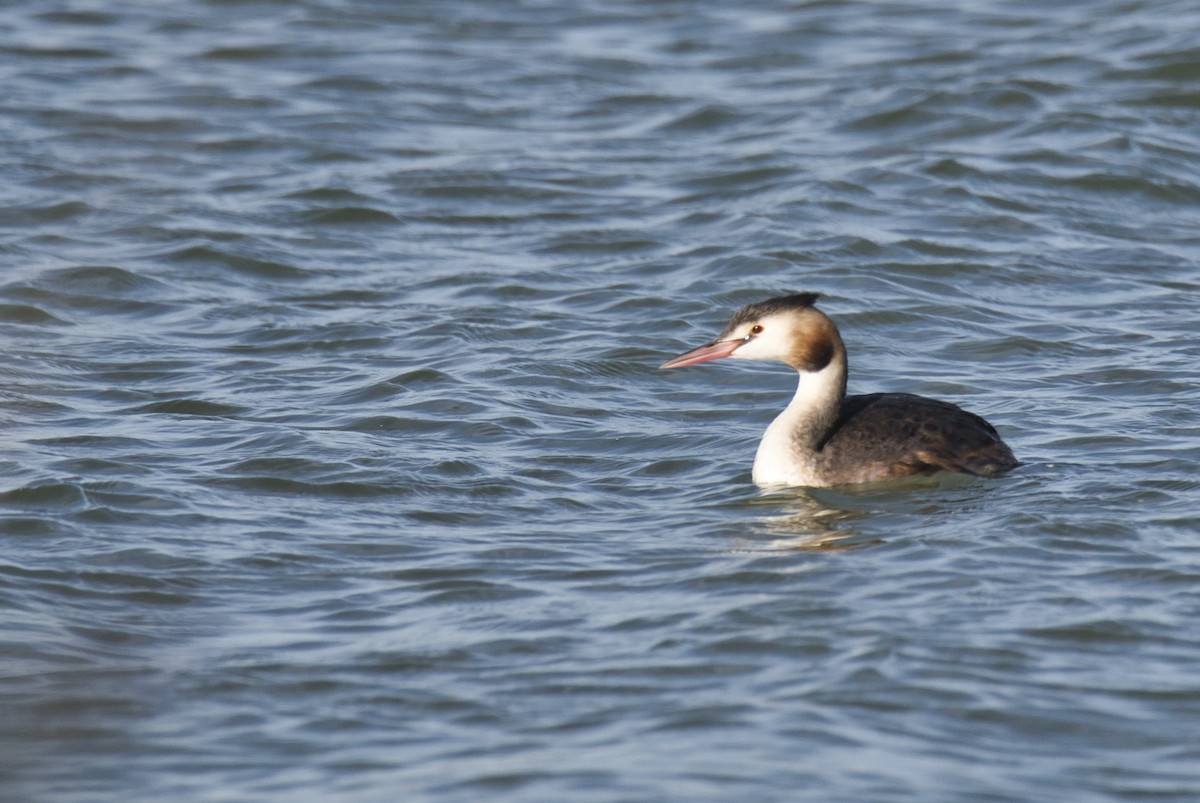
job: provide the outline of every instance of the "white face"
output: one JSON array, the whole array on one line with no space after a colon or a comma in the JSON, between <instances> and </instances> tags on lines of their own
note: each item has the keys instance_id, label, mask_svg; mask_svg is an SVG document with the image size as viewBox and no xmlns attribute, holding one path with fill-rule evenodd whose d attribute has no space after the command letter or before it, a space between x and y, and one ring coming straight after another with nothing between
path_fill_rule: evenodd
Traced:
<instances>
[{"instance_id":1,"label":"white face","mask_svg":"<svg viewBox=\"0 0 1200 803\"><path fill-rule=\"evenodd\" d=\"M732 358L758 360L783 360L793 348L795 341L795 329L793 315L776 315L740 324L735 329L722 334L721 340L741 340L746 341L730 355Z\"/></svg>"},{"instance_id":2,"label":"white face","mask_svg":"<svg viewBox=\"0 0 1200 803\"><path fill-rule=\"evenodd\" d=\"M733 322L712 342L667 361L661 368L676 368L704 363L727 357L742 359L782 362L802 372L820 371L841 353L840 363L844 370L845 361L836 327L827 317L812 307L758 310L748 306L736 315ZM749 318L748 313L761 312L759 317Z\"/></svg>"}]
</instances>

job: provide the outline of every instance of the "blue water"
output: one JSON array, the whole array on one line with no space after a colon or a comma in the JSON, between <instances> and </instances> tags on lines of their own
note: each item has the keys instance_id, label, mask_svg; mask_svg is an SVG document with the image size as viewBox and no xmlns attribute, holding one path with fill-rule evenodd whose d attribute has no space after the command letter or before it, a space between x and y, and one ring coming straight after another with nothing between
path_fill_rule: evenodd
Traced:
<instances>
[{"instance_id":1,"label":"blue water","mask_svg":"<svg viewBox=\"0 0 1200 803\"><path fill-rule=\"evenodd\" d=\"M303 3L27 3L0 9L0 604L0 799L40 801L117 800L1194 800L1199 797L1200 397L1196 381L1200 276L1200 9L1187 2L968 3ZM907 391L944 398L989 418L1025 464L1003 479L936 477L874 487L759 493L749 476L757 438L792 393L796 376L780 366L719 364L659 373L662 360L712 338L737 307L788 290L820 291L850 350L852 392Z\"/></svg>"}]
</instances>

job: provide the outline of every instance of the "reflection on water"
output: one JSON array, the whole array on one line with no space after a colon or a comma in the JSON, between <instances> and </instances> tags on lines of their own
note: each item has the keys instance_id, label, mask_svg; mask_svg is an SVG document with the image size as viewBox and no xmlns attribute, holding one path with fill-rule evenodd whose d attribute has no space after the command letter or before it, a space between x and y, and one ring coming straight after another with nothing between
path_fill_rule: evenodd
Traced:
<instances>
[{"instance_id":1,"label":"reflection on water","mask_svg":"<svg viewBox=\"0 0 1200 803\"><path fill-rule=\"evenodd\" d=\"M964 504L974 500L989 482L1005 482L1006 478L987 480L951 473L940 473L933 475L903 478L895 481L834 488L782 488L763 491L745 500L745 506L752 509L770 508L771 514L756 516L754 536L748 538L760 550L812 549L846 551L882 544L886 539L863 534L855 525L859 522L869 522L877 516L914 514L914 520L962 512ZM897 532L895 538L906 537L912 533ZM763 535L772 539L765 544L761 543Z\"/></svg>"},{"instance_id":2,"label":"reflection on water","mask_svg":"<svg viewBox=\"0 0 1200 803\"><path fill-rule=\"evenodd\" d=\"M854 522L868 515L867 511L849 506L830 504L815 494L813 490L797 488L765 492L747 501L747 506L755 509L768 508L772 511L766 515L756 514L751 535L744 538L740 548L750 551L790 551L813 550L846 551L861 548L882 542L875 538L865 538L853 528Z\"/></svg>"}]
</instances>

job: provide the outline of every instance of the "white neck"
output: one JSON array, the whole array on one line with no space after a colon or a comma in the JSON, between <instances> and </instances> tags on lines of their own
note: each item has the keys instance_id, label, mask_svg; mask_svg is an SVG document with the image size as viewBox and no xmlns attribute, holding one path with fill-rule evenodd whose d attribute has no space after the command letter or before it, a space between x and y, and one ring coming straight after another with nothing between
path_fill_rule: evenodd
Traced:
<instances>
[{"instance_id":1,"label":"white neck","mask_svg":"<svg viewBox=\"0 0 1200 803\"><path fill-rule=\"evenodd\" d=\"M800 371L799 383L793 399L768 427L759 445L753 467L752 478L757 485L821 485L818 476L819 447L838 417L845 388L846 366L844 359L833 359L823 370L812 372Z\"/></svg>"}]
</instances>

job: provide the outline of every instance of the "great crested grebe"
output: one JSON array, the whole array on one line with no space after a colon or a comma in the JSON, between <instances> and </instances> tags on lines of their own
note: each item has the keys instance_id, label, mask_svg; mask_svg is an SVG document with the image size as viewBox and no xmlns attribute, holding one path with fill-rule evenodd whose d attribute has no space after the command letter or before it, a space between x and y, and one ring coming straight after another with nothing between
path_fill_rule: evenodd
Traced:
<instances>
[{"instance_id":1,"label":"great crested grebe","mask_svg":"<svg viewBox=\"0 0 1200 803\"><path fill-rule=\"evenodd\" d=\"M663 363L663 369L694 365L726 357L783 362L800 372L799 386L790 404L768 427L757 450L752 476L757 486L827 486L878 481L945 470L979 476L996 476L1020 464L989 422L950 403L911 394L886 393L846 396L847 354L836 324L813 305L818 297L814 292L776 297L741 308L715 340Z\"/></svg>"}]
</instances>

